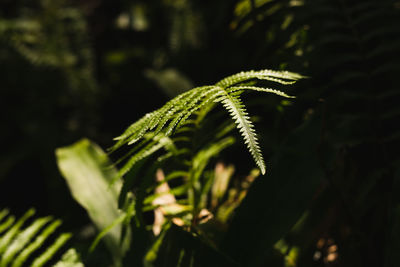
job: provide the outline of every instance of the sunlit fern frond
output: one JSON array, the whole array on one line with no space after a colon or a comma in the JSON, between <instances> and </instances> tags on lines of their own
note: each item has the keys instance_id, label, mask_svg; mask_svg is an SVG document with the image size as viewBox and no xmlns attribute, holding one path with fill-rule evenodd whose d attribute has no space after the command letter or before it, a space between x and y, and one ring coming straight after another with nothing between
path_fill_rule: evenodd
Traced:
<instances>
[{"instance_id":1,"label":"sunlit fern frond","mask_svg":"<svg viewBox=\"0 0 400 267\"><path fill-rule=\"evenodd\" d=\"M250 86L249 82L265 80L282 84L291 84L304 77L298 74L286 71L261 70L259 71L252 71L242 72L228 77L211 86L207 86L197 87L178 96L168 102L161 108L153 112L147 114L129 127L119 136L114 139L118 142L110 149L113 151L124 145L131 145L143 139L146 134L151 133L155 136L161 134L166 137L170 136L177 130L182 127L191 115L198 110L205 110L216 103L221 103L229 113L236 124L247 146L257 165L264 175L266 169L262 153L257 141L257 136L253 125L239 96L246 91L254 91L272 93L284 97L292 97L283 92L275 89L254 86ZM137 152L130 161L131 163L125 166L123 173L126 173L136 161L134 158L143 158L147 156L146 154L140 155L141 152ZM149 149L144 149L142 153L148 153Z\"/></svg>"},{"instance_id":2,"label":"sunlit fern frond","mask_svg":"<svg viewBox=\"0 0 400 267\"><path fill-rule=\"evenodd\" d=\"M250 81L255 79L262 80L266 80L275 82L283 84L293 84L297 80L305 77L296 73L285 71L279 71L269 70L265 70L255 71L249 71L241 72L225 78L218 82L216 85L226 88L232 86Z\"/></svg>"},{"instance_id":3,"label":"sunlit fern frond","mask_svg":"<svg viewBox=\"0 0 400 267\"><path fill-rule=\"evenodd\" d=\"M174 144L173 143L170 138L161 133L154 136L153 133L150 133L150 138L148 138L152 140L145 144L145 146L143 147L131 156L124 164L120 169L118 173L119 175L115 178L118 178L122 176L128 172L132 167L134 164L158 151L159 149L164 148L167 150L172 150L172 151L176 149Z\"/></svg>"},{"instance_id":4,"label":"sunlit fern frond","mask_svg":"<svg viewBox=\"0 0 400 267\"><path fill-rule=\"evenodd\" d=\"M5 267L9 266L14 267L26 266L25 262L31 262L29 266L36 267L42 266L49 262L56 253L60 251L62 247L72 236L70 233L62 233L55 237L55 241L51 241L54 237L51 236L61 224L61 220L55 220L51 217L46 217L34 219L31 223L24 227L27 221L31 219L35 212L33 209L28 210L18 221L14 216L10 215L8 210L0 210L0 266ZM83 266L83 264L79 263L81 265L71 265L74 266ZM77 252L71 251L68 253L75 253ZM58 263L62 265L62 260ZM38 251L42 254L37 255ZM31 257L34 253L34 258Z\"/></svg>"},{"instance_id":5,"label":"sunlit fern frond","mask_svg":"<svg viewBox=\"0 0 400 267\"><path fill-rule=\"evenodd\" d=\"M254 127L246 110L244 105L238 96L229 95L227 92L222 97L218 99L223 105L235 122L241 134L248 149L252 155L257 165L260 169L262 174L265 174L266 168L264 160L257 140L257 136Z\"/></svg>"}]
</instances>

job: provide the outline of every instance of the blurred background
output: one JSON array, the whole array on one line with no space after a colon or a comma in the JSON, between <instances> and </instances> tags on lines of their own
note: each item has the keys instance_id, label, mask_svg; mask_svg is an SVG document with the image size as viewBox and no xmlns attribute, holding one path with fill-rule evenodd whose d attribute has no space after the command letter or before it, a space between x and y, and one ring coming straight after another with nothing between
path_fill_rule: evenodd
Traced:
<instances>
[{"instance_id":1,"label":"blurred background","mask_svg":"<svg viewBox=\"0 0 400 267\"><path fill-rule=\"evenodd\" d=\"M255 123L266 158L277 152L282 141L313 114L323 116L320 150L320 162L325 175L310 196L308 224L299 235L294 234L292 243L305 249L304 257L317 266L381 266L382 259L392 252L400 243L391 239L398 218L399 160L398 153L400 130L399 85L397 77L400 70L400 2L392 0L370 0L361 2L349 0L228 0L222 1L200 0L170 0L148 1L118 0L1 0L0 6L0 206L10 208L17 216L33 206L42 214L51 214L63 219L66 228L74 232L90 222L86 214L73 200L57 168L54 151L58 147L68 145L83 137L88 137L106 149L113 144L112 138L141 116L159 107L169 99L195 86L211 84L226 76L240 71L265 68L290 70L312 77L291 88L289 92L299 97L291 102L265 96L248 97L249 111L260 119ZM247 174L252 166L251 159L240 146L234 156L222 156L226 161L235 165L239 173ZM266 204L261 202L255 210Z\"/></svg>"},{"instance_id":2,"label":"blurred background","mask_svg":"<svg viewBox=\"0 0 400 267\"><path fill-rule=\"evenodd\" d=\"M108 149L113 143L112 138L118 135L131 123L145 114L159 107L172 97L198 85L212 84L225 76L244 70L277 66L257 57L252 48L258 43L238 37L232 26L236 1L225 1L217 4L212 1L125 1L83 1L43 0L37 1L2 1L0 5L1 78L2 82L0 95L1 107L1 155L0 162L1 204L16 210L24 210L31 206L39 206L41 212L60 215L59 206L73 203L66 186L57 169L54 154L55 148L68 145L83 137L88 137ZM73 212L72 208L62 212Z\"/></svg>"},{"instance_id":3,"label":"blurred background","mask_svg":"<svg viewBox=\"0 0 400 267\"><path fill-rule=\"evenodd\" d=\"M148 112L160 107L166 100L198 84L213 83L225 75L247 67L242 65L245 58L229 29L234 1L223 3L214 10L213 1L198 3L187 1L109 1L1 1L0 12L1 101L1 154L0 163L1 203L15 210L24 210L31 206L38 206L42 212L57 214L59 205L69 206L73 202L55 164L54 148L70 144L85 136L94 140L106 148L112 146L112 139L131 123ZM74 209L66 209L67 214ZM235 61L236 56L243 60ZM226 48L225 43L232 44Z\"/></svg>"}]
</instances>

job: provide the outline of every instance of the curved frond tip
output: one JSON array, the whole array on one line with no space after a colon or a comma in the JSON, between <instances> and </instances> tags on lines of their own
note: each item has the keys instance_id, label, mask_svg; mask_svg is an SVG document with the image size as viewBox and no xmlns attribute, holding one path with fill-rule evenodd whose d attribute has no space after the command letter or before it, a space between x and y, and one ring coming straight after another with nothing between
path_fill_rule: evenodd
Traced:
<instances>
[{"instance_id":1,"label":"curved frond tip","mask_svg":"<svg viewBox=\"0 0 400 267\"><path fill-rule=\"evenodd\" d=\"M226 93L225 97L221 97L220 101L225 108L229 113L237 126L238 129L244 139L244 142L246 145L257 165L260 169L262 174L264 175L266 171L266 166L258 143L258 139L254 129L254 127L245 109L245 107L238 96L233 96Z\"/></svg>"}]
</instances>

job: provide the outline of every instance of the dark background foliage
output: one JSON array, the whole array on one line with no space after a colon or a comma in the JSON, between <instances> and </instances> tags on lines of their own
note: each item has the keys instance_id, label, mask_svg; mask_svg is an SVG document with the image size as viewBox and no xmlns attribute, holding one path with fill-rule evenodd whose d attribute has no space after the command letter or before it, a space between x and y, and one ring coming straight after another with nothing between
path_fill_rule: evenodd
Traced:
<instances>
[{"instance_id":1,"label":"dark background foliage","mask_svg":"<svg viewBox=\"0 0 400 267\"><path fill-rule=\"evenodd\" d=\"M250 113L259 116L256 126L270 171L255 183L236 215L221 248L235 260L247 266L291 266L291 253L297 250L296 266L398 266L397 251L400 246L399 225L399 125L400 119L398 75L400 68L400 2L392 0L355 1L351 0L302 0L202 1L198 0L162 1L15 1L8 0L0 2L0 116L1 120L0 145L0 203L18 214L33 206L41 213L56 215L64 220L66 228L77 231L90 222L85 213L72 199L55 163L54 149L71 143L85 135L106 148L112 146L112 139L131 123L146 113L159 107L171 97L194 86L214 83L223 77L243 70L269 68L294 71L310 77L288 90L298 98L290 102L273 97L247 97ZM221 155L222 160L235 165L240 174L246 174L253 164L239 143L229 155Z\"/></svg>"}]
</instances>

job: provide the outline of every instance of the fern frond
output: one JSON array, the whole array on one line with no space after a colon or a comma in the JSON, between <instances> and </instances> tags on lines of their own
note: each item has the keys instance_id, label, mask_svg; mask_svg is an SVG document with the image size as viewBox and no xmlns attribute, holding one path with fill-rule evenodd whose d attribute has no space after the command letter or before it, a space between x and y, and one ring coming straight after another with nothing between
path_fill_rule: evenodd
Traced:
<instances>
[{"instance_id":1,"label":"fern frond","mask_svg":"<svg viewBox=\"0 0 400 267\"><path fill-rule=\"evenodd\" d=\"M12 241L14 237L18 234L20 228L21 228L25 221L29 219L35 213L33 209L31 209L23 215L1 238L0 243L0 254L1 254L5 251L8 246Z\"/></svg>"},{"instance_id":2,"label":"fern frond","mask_svg":"<svg viewBox=\"0 0 400 267\"><path fill-rule=\"evenodd\" d=\"M142 138L147 131L151 131L155 128L154 134L157 135L164 127L167 122L172 119L176 116L178 112L187 112L187 106L191 106L196 104L203 96L202 93L210 87L210 86L201 87L195 88L176 97L168 102L161 108L151 113L147 114L138 121L127 128L122 135L119 136L113 139L119 141L113 146L111 150L113 151L125 144L131 145L135 143Z\"/></svg>"},{"instance_id":3,"label":"fern frond","mask_svg":"<svg viewBox=\"0 0 400 267\"><path fill-rule=\"evenodd\" d=\"M124 132L123 134L113 139L117 141L118 141L112 148L111 150L115 150L117 149L128 142L128 138L135 134L135 135L139 136L140 132L138 131L143 131L143 128L147 130L146 126L152 117L154 112L153 113L149 113L144 116L139 120L133 124L128 127Z\"/></svg>"},{"instance_id":4,"label":"fern frond","mask_svg":"<svg viewBox=\"0 0 400 267\"><path fill-rule=\"evenodd\" d=\"M156 130L156 133L160 132L163 128L167 121L171 119L172 120L168 127L165 133L168 137L172 132L173 129L180 120L184 120L190 116L190 111L189 107L195 106L201 99L207 95L208 89L212 89L208 86L206 87L201 87L191 91L193 91L189 98L184 99L174 107L169 110L169 113L174 114L171 116L165 116L163 120L159 124Z\"/></svg>"},{"instance_id":5,"label":"fern frond","mask_svg":"<svg viewBox=\"0 0 400 267\"><path fill-rule=\"evenodd\" d=\"M115 178L119 178L121 177L125 174L131 169L133 165L142 159L151 155L156 152L160 149L164 147L168 150L175 150L173 143L169 138L162 134L159 134L153 138L153 141L147 145L131 157L118 172L118 176ZM114 182L116 181L112 181L112 183Z\"/></svg>"},{"instance_id":6,"label":"fern frond","mask_svg":"<svg viewBox=\"0 0 400 267\"><path fill-rule=\"evenodd\" d=\"M9 216L5 222L1 224L0 225L0 233L1 233L7 229L14 223L15 219L15 217L13 216ZM0 220L1 222L1 218Z\"/></svg>"},{"instance_id":7,"label":"fern frond","mask_svg":"<svg viewBox=\"0 0 400 267\"><path fill-rule=\"evenodd\" d=\"M229 93L232 93L239 90L251 90L255 91L272 93L283 97L290 98L295 98L295 96L291 96L279 90L268 88L259 87L253 86L233 86L235 87L230 87L228 90Z\"/></svg>"},{"instance_id":8,"label":"fern frond","mask_svg":"<svg viewBox=\"0 0 400 267\"><path fill-rule=\"evenodd\" d=\"M42 218L38 219L32 224L20 233L17 239L16 239L12 242L4 253L2 257L2 259L0 263L1 266L6 266L19 251L24 247L41 228L47 223L51 220L51 217L44 217L46 218Z\"/></svg>"},{"instance_id":9,"label":"fern frond","mask_svg":"<svg viewBox=\"0 0 400 267\"><path fill-rule=\"evenodd\" d=\"M192 90L179 95L171 100L165 105L163 107L156 111L156 113L153 117L149 125L149 130L153 130L156 126L157 128L155 132L159 132L165 124L177 110L179 110L181 103L182 105L187 101L189 101L192 97L197 95L199 91L203 89L201 88L196 88Z\"/></svg>"},{"instance_id":10,"label":"fern frond","mask_svg":"<svg viewBox=\"0 0 400 267\"><path fill-rule=\"evenodd\" d=\"M200 104L193 103L187 107L187 111L185 115L179 122L175 127L177 129L184 125L186 121L189 117L191 115L198 110L199 110L212 103L214 99L218 97L220 93L219 88L215 87L206 92L202 97L204 97L204 98Z\"/></svg>"},{"instance_id":11,"label":"fern frond","mask_svg":"<svg viewBox=\"0 0 400 267\"><path fill-rule=\"evenodd\" d=\"M50 260L53 255L70 239L72 235L69 233L62 233L51 246L41 255L37 258L36 258L32 264L32 267L40 267Z\"/></svg>"},{"instance_id":12,"label":"fern frond","mask_svg":"<svg viewBox=\"0 0 400 267\"><path fill-rule=\"evenodd\" d=\"M49 226L44 229L41 234L37 237L33 243L32 243L27 247L18 255L13 264L12 267L20 267L34 251L38 249L47 239L52 233L56 231L57 228L61 225L61 221L59 220L55 220L57 221L52 222Z\"/></svg>"},{"instance_id":13,"label":"fern frond","mask_svg":"<svg viewBox=\"0 0 400 267\"><path fill-rule=\"evenodd\" d=\"M197 111L201 111L200 121L209 112L216 103L221 103L227 110L233 118L243 137L244 141L258 166L264 175L266 168L257 139L253 125L247 114L245 107L239 98L240 94L246 91L254 91L270 93L289 98L294 97L276 89L252 86L258 80L265 80L279 83L284 85L293 83L305 76L286 71L261 70L259 71L253 71L241 72L221 80L214 85L198 87L184 93L167 102L164 106L157 110L147 114L129 127L119 136L114 139L118 142L110 149L113 151L126 144L131 145L144 138L147 133L151 133L155 139L149 141L148 145L139 144L144 147L138 150L131 156L120 170L120 175L127 173L133 166L136 163L142 159L149 156L164 146L158 142L163 139L156 140L158 135L168 137L184 126L191 115Z\"/></svg>"},{"instance_id":14,"label":"fern frond","mask_svg":"<svg viewBox=\"0 0 400 267\"><path fill-rule=\"evenodd\" d=\"M8 266L15 267L21 267L33 253L37 253L40 248L42 248L44 243L49 241L50 235L58 228L61 223L61 220L55 220L51 217L47 217L35 219L28 226L24 228L24 224L35 214L35 210L30 209L18 220L14 223L15 220L13 216L8 216L8 210L2 210L0 213L0 224L3 234L0 235L0 266L4 267ZM29 266L40 267L49 261L71 237L71 233L62 233L57 237L55 242L45 248L43 252L33 259L33 263Z\"/></svg>"},{"instance_id":15,"label":"fern frond","mask_svg":"<svg viewBox=\"0 0 400 267\"><path fill-rule=\"evenodd\" d=\"M224 87L224 88L228 87L254 79L263 80L267 80L284 84L291 84L298 80L306 77L298 74L286 71L260 70L262 71L253 71L241 72L223 79L216 84L218 86Z\"/></svg>"},{"instance_id":16,"label":"fern frond","mask_svg":"<svg viewBox=\"0 0 400 267\"><path fill-rule=\"evenodd\" d=\"M264 160L257 140L257 136L255 132L254 127L246 111L245 107L240 100L239 96L232 96L227 93L219 100L230 114L237 126L241 134L244 139L244 141L247 146L257 165L260 169L262 174L265 174L266 168Z\"/></svg>"}]
</instances>

